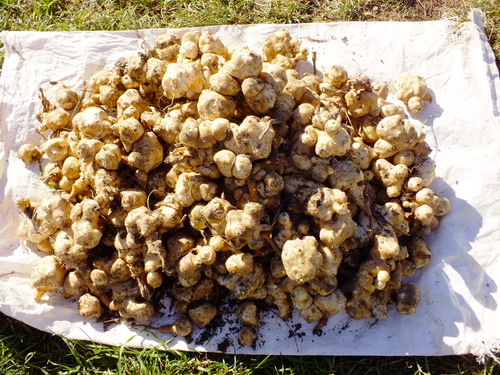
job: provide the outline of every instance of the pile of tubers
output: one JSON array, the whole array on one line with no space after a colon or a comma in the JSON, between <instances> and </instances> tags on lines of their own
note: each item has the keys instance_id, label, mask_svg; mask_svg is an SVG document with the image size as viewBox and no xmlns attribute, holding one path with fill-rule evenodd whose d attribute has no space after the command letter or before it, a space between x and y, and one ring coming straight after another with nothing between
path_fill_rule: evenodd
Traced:
<instances>
[{"instance_id":1,"label":"pile of tubers","mask_svg":"<svg viewBox=\"0 0 500 375\"><path fill-rule=\"evenodd\" d=\"M320 74L298 74L297 64L307 58L307 51L285 29L265 37L261 55L240 44L226 47L215 34L190 30L181 36L166 34L157 36L154 48L117 62L112 69L99 71L87 81L80 94L59 83L53 104L42 94L43 109L36 129L44 136L41 145L24 144L17 154L26 163L40 162L43 181L53 189L42 203L22 198L17 203L24 216L17 235L47 254L34 266L31 278L38 302L46 293L61 292L66 298L77 298L79 313L85 318L126 318L148 323L158 311L160 298L171 296L178 318L175 324L158 329L187 337L196 326L207 326L220 313L221 301L239 300L235 313L243 325L238 337L241 345L254 345L260 324L259 309L274 308L282 319L289 319L295 310L308 322L325 323L328 317L345 310L351 318L387 318L391 303L402 314L414 313L420 298L418 286L403 279L429 263L432 255L424 240L450 209L450 202L430 189L436 171L424 133L416 130L405 113L420 111L430 96L424 79L404 72L389 82L373 83L367 76L350 77L342 66L329 67ZM389 93L399 100L387 101Z\"/></svg>"}]
</instances>

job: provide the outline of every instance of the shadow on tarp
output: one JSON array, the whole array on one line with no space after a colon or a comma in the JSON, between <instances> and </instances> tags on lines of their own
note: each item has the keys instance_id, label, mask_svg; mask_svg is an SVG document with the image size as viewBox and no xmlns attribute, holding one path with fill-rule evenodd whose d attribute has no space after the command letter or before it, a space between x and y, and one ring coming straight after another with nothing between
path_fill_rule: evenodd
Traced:
<instances>
[{"instance_id":1,"label":"shadow on tarp","mask_svg":"<svg viewBox=\"0 0 500 375\"><path fill-rule=\"evenodd\" d=\"M447 197L451 203L451 210L446 216L442 218L440 228L432 233L429 239L431 251L433 242L446 243L447 249L443 249L442 253L433 250L434 261L438 261L437 267L441 269L436 275L435 285L448 292L441 301L436 303L446 304L448 321L464 325L464 329L469 328L476 332L485 327L478 317L477 307L472 306L465 296L470 296L484 308L493 311L497 310L498 304L492 295L499 288L494 280L485 270L483 266L471 253L473 249L473 244L483 225L483 218L475 208L466 201L457 197L452 187L440 178L436 178L432 187L438 195ZM457 325L445 324L446 328L443 332L443 337L458 337L460 333ZM469 290L464 290L464 285ZM460 293L461 287L464 293ZM444 284L448 288L443 288Z\"/></svg>"},{"instance_id":2,"label":"shadow on tarp","mask_svg":"<svg viewBox=\"0 0 500 375\"><path fill-rule=\"evenodd\" d=\"M438 149L438 142L437 137L434 130L434 120L442 116L444 109L440 106L438 101L437 96L432 89L428 88L428 90L432 97L432 102L426 102L421 112L415 113L408 112L410 120L416 120L422 123L426 127L430 128L434 144L430 146L434 149ZM429 142L428 137L427 135L427 142Z\"/></svg>"}]
</instances>

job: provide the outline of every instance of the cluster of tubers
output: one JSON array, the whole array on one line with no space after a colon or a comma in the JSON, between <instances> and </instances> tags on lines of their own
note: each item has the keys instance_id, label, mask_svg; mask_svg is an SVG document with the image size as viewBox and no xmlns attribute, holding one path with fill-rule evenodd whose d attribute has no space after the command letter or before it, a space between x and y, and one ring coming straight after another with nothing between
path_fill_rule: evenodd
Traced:
<instances>
[{"instance_id":1,"label":"cluster of tubers","mask_svg":"<svg viewBox=\"0 0 500 375\"><path fill-rule=\"evenodd\" d=\"M38 302L47 293L61 291L65 297L78 299L78 309L84 318L130 318L141 323L151 321L164 294L172 297L179 320L159 330L187 337L196 326L206 326L218 315L219 302L231 297L241 302L235 312L244 326L239 335L241 345L254 344L262 307L275 308L282 319L289 319L295 310L308 322L324 323L329 316L344 310L353 318L387 318L389 305L394 304L400 313L413 314L420 298L418 286L403 280L432 259L424 239L450 209L450 202L431 191L435 166L423 133L416 130L404 113L417 111L431 98L423 78L404 73L387 83L374 84L368 77L350 77L342 66L331 66L320 74L298 74L296 66L308 53L285 29L265 37L262 56L243 45L225 46L215 35L191 30L180 36L170 34L159 35L153 49L118 61L112 69L98 72L86 82L86 89L79 94L59 84L54 105L45 98L37 129L45 137L41 146L24 144L17 155L26 163L41 162L43 181L55 188L42 203L19 199L18 206L25 215L19 229L19 238L35 244L45 255L33 269L31 278ZM407 108L387 100L391 91Z\"/></svg>"}]
</instances>

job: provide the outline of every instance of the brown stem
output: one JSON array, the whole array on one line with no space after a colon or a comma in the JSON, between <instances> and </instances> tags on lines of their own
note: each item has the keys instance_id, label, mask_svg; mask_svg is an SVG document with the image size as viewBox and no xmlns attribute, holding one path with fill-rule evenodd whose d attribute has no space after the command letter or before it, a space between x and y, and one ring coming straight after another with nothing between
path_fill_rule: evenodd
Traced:
<instances>
[{"instance_id":1,"label":"brown stem","mask_svg":"<svg viewBox=\"0 0 500 375\"><path fill-rule=\"evenodd\" d=\"M263 232L262 231L261 236L264 240L265 239L275 252L280 256L281 256L281 249L279 248L271 237L269 233Z\"/></svg>"}]
</instances>

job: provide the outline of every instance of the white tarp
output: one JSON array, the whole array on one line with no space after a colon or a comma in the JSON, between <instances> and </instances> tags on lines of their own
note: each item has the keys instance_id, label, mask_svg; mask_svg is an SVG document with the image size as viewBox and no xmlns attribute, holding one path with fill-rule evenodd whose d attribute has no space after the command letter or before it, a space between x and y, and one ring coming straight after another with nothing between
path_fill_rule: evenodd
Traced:
<instances>
[{"instance_id":1,"label":"white tarp","mask_svg":"<svg viewBox=\"0 0 500 375\"><path fill-rule=\"evenodd\" d=\"M493 54L483 31L480 18L475 14L472 22L460 23L448 20L410 23L384 22L281 25L227 26L202 28L215 33L226 43L243 42L258 51L264 35L285 27L317 55L317 68L338 64L343 65L351 75L365 74L376 80L388 80L400 72L409 71L424 77L432 91L433 100L413 121L428 134L427 140L435 150L438 177L433 186L435 191L451 200L452 210L442 221L439 229L429 237L428 244L433 252L433 261L413 277L421 287L422 298L417 313L409 316L399 314L391 307L389 319L377 322L373 320L354 321L344 313L333 316L319 334L312 334L312 326L296 316L293 321L283 322L272 313L267 313L255 348L239 346L235 329L239 325L231 313L221 313L226 325L213 331L200 328L189 343L175 339L168 344L169 348L260 354L345 355L438 355L470 353L483 354L500 345L500 256L500 202L499 198L500 128L500 82ZM50 92L50 81L62 82L76 89L81 88L84 79L103 67L110 67L120 56L129 57L146 46L151 46L155 35L167 30L142 30L117 32L4 32L5 59L1 76L0 199L0 311L37 328L69 337L116 345L125 344L137 346L155 345L171 337L143 327L83 320L78 314L75 301L55 295L36 304L33 299L34 292L29 285L29 269L39 255L19 244L15 231L21 217L14 203L20 197L40 198L46 188L40 184L38 166L27 168L15 155L21 143L40 139L35 130L36 114L40 112L39 86ZM174 322L165 301L164 315L155 321L155 326ZM301 64L303 70L311 69L311 63Z\"/></svg>"}]
</instances>

